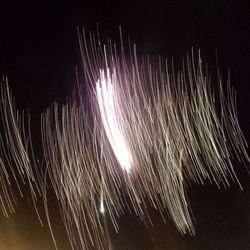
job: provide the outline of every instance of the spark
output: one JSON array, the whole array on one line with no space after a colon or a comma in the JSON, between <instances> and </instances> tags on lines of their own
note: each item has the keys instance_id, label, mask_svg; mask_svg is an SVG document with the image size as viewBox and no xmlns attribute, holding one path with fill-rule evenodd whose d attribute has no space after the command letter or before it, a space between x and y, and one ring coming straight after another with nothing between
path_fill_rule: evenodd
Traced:
<instances>
[{"instance_id":1,"label":"spark","mask_svg":"<svg viewBox=\"0 0 250 250\"><path fill-rule=\"evenodd\" d=\"M103 193L104 192L101 192L101 196L100 207L100 211L103 215L105 211L104 206Z\"/></svg>"}]
</instances>

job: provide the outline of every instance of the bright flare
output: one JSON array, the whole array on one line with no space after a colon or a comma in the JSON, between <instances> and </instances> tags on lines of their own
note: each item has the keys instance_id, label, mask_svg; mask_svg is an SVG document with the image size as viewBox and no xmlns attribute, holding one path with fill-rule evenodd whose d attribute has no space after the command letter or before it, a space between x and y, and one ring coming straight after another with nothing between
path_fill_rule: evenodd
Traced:
<instances>
[{"instance_id":1,"label":"bright flare","mask_svg":"<svg viewBox=\"0 0 250 250\"><path fill-rule=\"evenodd\" d=\"M132 157L124 136L120 128L120 121L116 111L119 107L119 103L115 103L115 99L114 86L110 75L110 71L108 68L107 71L106 78L104 70L100 70L100 78L97 82L96 86L98 102L101 114L101 116L105 131L111 146L117 159L121 166L123 170L130 171L132 162Z\"/></svg>"}]
</instances>

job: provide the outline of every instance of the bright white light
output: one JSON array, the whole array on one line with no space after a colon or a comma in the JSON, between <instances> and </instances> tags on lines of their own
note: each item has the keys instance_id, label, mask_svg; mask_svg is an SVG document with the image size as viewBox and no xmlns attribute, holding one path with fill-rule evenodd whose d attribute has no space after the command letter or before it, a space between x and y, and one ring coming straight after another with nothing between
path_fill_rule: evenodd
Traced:
<instances>
[{"instance_id":1,"label":"bright white light","mask_svg":"<svg viewBox=\"0 0 250 250\"><path fill-rule=\"evenodd\" d=\"M120 120L115 110L119 110L119 103L115 102L116 99L114 97L116 93L114 93L114 86L112 82L116 80L115 75L112 75L112 80L111 78L109 69L106 70L106 77L103 69L100 72L101 79L98 80L96 86L98 102L101 114L102 122L103 122L105 131L114 153L122 168L128 172L130 170L132 162L132 158L131 154L119 125L121 118Z\"/></svg>"},{"instance_id":2,"label":"bright white light","mask_svg":"<svg viewBox=\"0 0 250 250\"><path fill-rule=\"evenodd\" d=\"M103 199L101 199L100 208L100 212L103 214L105 212Z\"/></svg>"}]
</instances>

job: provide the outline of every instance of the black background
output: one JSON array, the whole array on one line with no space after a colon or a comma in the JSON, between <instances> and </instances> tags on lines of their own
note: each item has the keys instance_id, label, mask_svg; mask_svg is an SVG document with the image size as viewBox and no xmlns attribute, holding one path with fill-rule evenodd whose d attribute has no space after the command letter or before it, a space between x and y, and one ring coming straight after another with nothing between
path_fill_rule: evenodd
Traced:
<instances>
[{"instance_id":1,"label":"black background","mask_svg":"<svg viewBox=\"0 0 250 250\"><path fill-rule=\"evenodd\" d=\"M81 67L81 62L78 43L77 26L84 27L88 30L94 31L97 23L102 34L109 36L115 40L119 38L118 26L121 25L125 36L130 35L132 41L136 43L140 53L155 55L161 54L169 58L175 57L177 64L191 47L200 48L203 58L210 64L215 64L215 50L217 49L222 72L226 74L229 67L231 71L231 82L237 91L237 104L240 125L247 140L250 144L250 93L248 89L250 82L250 70L249 65L250 47L249 8L233 1L206 0L196 1L99 1L83 1L54 2L36 1L29 2L21 1L17 3L9 1L0 3L0 72L8 76L10 86L16 99L16 106L21 109L29 109L32 115L33 122L38 132L40 115L53 101L65 103L66 97L70 95L76 80L75 73L75 66ZM232 183L232 187L226 190L218 190L215 185L208 184L202 187L194 185L187 190L192 209L196 222L195 226L197 233L196 237L181 236L170 221L164 224L158 214L152 211L156 227L146 230L143 224L134 216L126 215L120 219L120 235L113 234L114 249L144 250L149 249L193 249L238 249L250 249L250 177L243 165L235 162L235 168L244 189L242 192L236 184ZM31 205L22 199L18 204L17 213L7 220L0 215L0 248L14 250L53 249L53 244L49 234L47 226L41 229ZM53 225L58 242L59 249L70 249L63 226L60 220L54 200L51 194L51 209Z\"/></svg>"}]
</instances>

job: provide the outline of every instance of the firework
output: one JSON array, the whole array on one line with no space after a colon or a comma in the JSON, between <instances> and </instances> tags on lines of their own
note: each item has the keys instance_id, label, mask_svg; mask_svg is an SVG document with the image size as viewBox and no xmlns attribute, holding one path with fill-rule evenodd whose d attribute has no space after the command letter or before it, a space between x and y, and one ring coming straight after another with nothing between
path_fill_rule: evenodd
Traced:
<instances>
[{"instance_id":1,"label":"firework","mask_svg":"<svg viewBox=\"0 0 250 250\"><path fill-rule=\"evenodd\" d=\"M125 47L121 38L120 51L109 39L105 46L92 33L87 40L85 31L79 35L81 52L87 87L88 97L83 101L81 87L71 101L59 110L57 105L43 117L43 137L46 160L49 166L50 178L60 202L64 221L73 248L89 248L89 243L98 249L108 249L110 243L107 229L102 219L102 213L111 218L114 228L118 232L117 218L127 210L133 211L143 220L152 223L147 212L147 201L164 216L166 210L180 232L195 234L184 186L191 181L203 183L206 178L219 185L229 186L230 180L237 180L232 163L232 156L236 155L239 159L249 161L245 148L247 146L239 126L236 110L235 93L228 82L227 95L223 93L220 75L218 75L217 86L213 84L210 76L204 71L200 53L196 61L192 50L191 58L187 57L182 69L176 73L172 62L170 68L168 62L159 57L159 65L152 65L149 59L138 59L136 47L129 44L126 57ZM90 112L85 108L84 101L89 103Z\"/></svg>"},{"instance_id":2,"label":"firework","mask_svg":"<svg viewBox=\"0 0 250 250\"><path fill-rule=\"evenodd\" d=\"M174 63L160 57L158 64L152 64L150 58L138 56L136 46L129 43L126 47L121 36L119 47L109 39L105 44L101 42L99 33L87 35L84 31L78 34L85 79L83 84L78 83L76 89L65 105L53 104L41 117L41 132L44 160L45 172L40 172L36 164L30 137L30 128L26 139L24 118L17 112L7 85L1 85L1 117L3 125L0 137L1 142L0 181L1 187L0 202L3 213L7 216L7 209L14 212L13 205L14 201L9 175L12 174L18 187L21 185L15 176L17 171L20 177L28 180L34 201L37 193L42 195L48 224L56 247L50 216L48 202L48 187L50 182L59 203L59 207L72 249L112 249L106 219L110 220L115 231L119 232L118 218L127 211L133 212L146 223L153 224L147 211L147 205L154 208L162 215L163 221L167 212L180 232L195 234L185 188L190 181L203 184L205 179L228 188L230 181L236 181L240 184L235 174L232 161L233 157L245 163L250 161L246 151L247 144L239 126L236 108L236 96L228 78L226 94L224 90L221 76L219 72L215 81L204 68L199 51L196 56L192 50L183 62L182 68L176 71L174 67ZM84 88L89 95L83 98Z\"/></svg>"}]
</instances>

